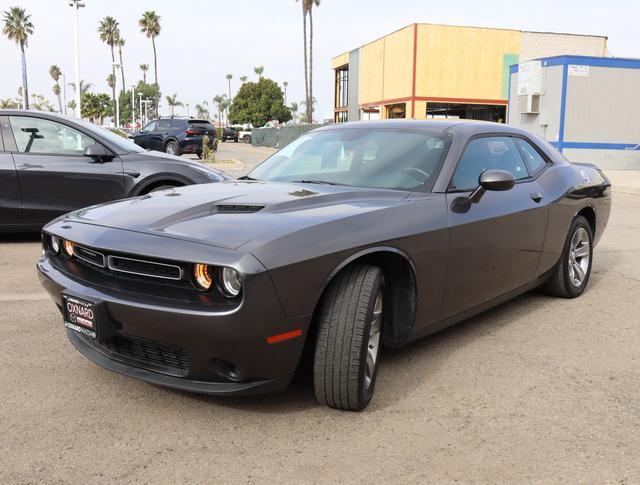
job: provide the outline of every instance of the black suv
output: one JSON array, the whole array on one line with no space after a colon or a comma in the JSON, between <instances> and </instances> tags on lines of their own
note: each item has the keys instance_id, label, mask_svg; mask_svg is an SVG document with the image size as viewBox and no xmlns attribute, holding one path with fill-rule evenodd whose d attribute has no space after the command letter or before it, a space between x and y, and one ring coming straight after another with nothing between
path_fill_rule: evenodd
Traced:
<instances>
[{"instance_id":1,"label":"black suv","mask_svg":"<svg viewBox=\"0 0 640 485\"><path fill-rule=\"evenodd\" d=\"M201 157L202 151L203 135L208 135L210 139L209 147L216 151L217 145L215 127L208 120L167 118L160 118L149 123L139 131L130 136L137 145L150 150L162 151L174 155L179 155L187 153L194 153Z\"/></svg>"},{"instance_id":2,"label":"black suv","mask_svg":"<svg viewBox=\"0 0 640 485\"><path fill-rule=\"evenodd\" d=\"M237 130L233 128L229 127L227 127L223 129L221 140L223 142L227 141L231 141L231 140L237 143L239 138L239 135Z\"/></svg>"}]
</instances>

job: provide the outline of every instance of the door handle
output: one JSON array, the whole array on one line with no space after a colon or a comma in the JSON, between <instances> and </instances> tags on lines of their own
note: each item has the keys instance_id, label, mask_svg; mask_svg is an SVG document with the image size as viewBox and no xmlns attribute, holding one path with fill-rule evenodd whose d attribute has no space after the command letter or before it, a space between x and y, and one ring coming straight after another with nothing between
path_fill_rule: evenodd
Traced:
<instances>
[{"instance_id":1,"label":"door handle","mask_svg":"<svg viewBox=\"0 0 640 485\"><path fill-rule=\"evenodd\" d=\"M530 194L531 198L535 203L539 203L542 199L543 197L541 193L537 192Z\"/></svg>"}]
</instances>

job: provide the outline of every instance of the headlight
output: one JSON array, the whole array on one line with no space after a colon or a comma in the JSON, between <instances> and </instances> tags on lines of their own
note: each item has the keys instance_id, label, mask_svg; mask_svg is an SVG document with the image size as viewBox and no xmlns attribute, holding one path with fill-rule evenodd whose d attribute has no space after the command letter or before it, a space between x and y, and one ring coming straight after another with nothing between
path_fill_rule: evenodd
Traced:
<instances>
[{"instance_id":1,"label":"headlight","mask_svg":"<svg viewBox=\"0 0 640 485\"><path fill-rule=\"evenodd\" d=\"M72 257L74 254L74 245L71 241L65 240L63 240L63 253L68 257Z\"/></svg>"},{"instance_id":2,"label":"headlight","mask_svg":"<svg viewBox=\"0 0 640 485\"><path fill-rule=\"evenodd\" d=\"M50 241L51 248L54 253L57 254L60 252L60 238L56 236L51 236Z\"/></svg>"},{"instance_id":3,"label":"headlight","mask_svg":"<svg viewBox=\"0 0 640 485\"><path fill-rule=\"evenodd\" d=\"M208 265L198 263L193 265L193 276L195 285L200 289L205 291L210 289L213 283L213 279L210 272Z\"/></svg>"},{"instance_id":4,"label":"headlight","mask_svg":"<svg viewBox=\"0 0 640 485\"><path fill-rule=\"evenodd\" d=\"M239 295L242 288L242 284L239 273L232 268L224 267L221 272L221 286L222 291L226 296L231 298L236 297Z\"/></svg>"}]
</instances>

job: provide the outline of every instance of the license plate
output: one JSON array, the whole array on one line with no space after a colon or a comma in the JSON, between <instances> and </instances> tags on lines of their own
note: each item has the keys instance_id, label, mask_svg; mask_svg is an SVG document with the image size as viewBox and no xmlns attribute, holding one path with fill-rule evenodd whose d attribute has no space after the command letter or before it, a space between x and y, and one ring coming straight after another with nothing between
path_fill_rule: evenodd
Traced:
<instances>
[{"instance_id":1,"label":"license plate","mask_svg":"<svg viewBox=\"0 0 640 485\"><path fill-rule=\"evenodd\" d=\"M97 317L96 304L70 295L63 294L63 308L64 326L80 333L84 334L93 338L97 338Z\"/></svg>"}]
</instances>

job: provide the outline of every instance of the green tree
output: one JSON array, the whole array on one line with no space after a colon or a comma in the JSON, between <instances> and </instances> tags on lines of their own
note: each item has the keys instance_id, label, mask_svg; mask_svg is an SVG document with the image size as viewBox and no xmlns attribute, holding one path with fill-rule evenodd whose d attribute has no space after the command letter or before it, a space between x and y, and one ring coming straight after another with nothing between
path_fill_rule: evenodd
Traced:
<instances>
[{"instance_id":1,"label":"green tree","mask_svg":"<svg viewBox=\"0 0 640 485\"><path fill-rule=\"evenodd\" d=\"M249 82L241 86L236 95L230 108L229 119L232 124L239 124L250 123L256 127L264 126L269 120L276 120L281 123L289 121L292 117L289 108L284 105L284 99L283 92L276 82L270 79L262 78L257 82Z\"/></svg>"},{"instance_id":2,"label":"green tree","mask_svg":"<svg viewBox=\"0 0 640 485\"><path fill-rule=\"evenodd\" d=\"M264 66L255 66L254 69L255 74L258 75L260 81L262 78L264 70Z\"/></svg>"},{"instance_id":3,"label":"green tree","mask_svg":"<svg viewBox=\"0 0 640 485\"><path fill-rule=\"evenodd\" d=\"M153 11L146 11L138 22L142 33L152 40L153 51L154 55L154 76L156 88L155 109L155 116L158 117L159 99L158 74L157 69L157 54L156 50L155 39L160 33L161 29L160 22L160 17Z\"/></svg>"},{"instance_id":4,"label":"green tree","mask_svg":"<svg viewBox=\"0 0 640 485\"><path fill-rule=\"evenodd\" d=\"M177 106L183 106L185 105L181 102L177 100L177 93L173 93L175 94L173 96L167 95L166 98L167 104L169 105L171 112L171 116L173 119L174 115L174 108Z\"/></svg>"},{"instance_id":5,"label":"green tree","mask_svg":"<svg viewBox=\"0 0 640 485\"><path fill-rule=\"evenodd\" d=\"M49 70L49 74L56 83L53 87L53 91L57 98L59 111L61 113L63 112L62 107L61 94L61 90L59 80L62 74L60 69L57 65L52 65Z\"/></svg>"},{"instance_id":6,"label":"green tree","mask_svg":"<svg viewBox=\"0 0 640 485\"><path fill-rule=\"evenodd\" d=\"M29 109L29 95L27 77L27 70L25 49L28 45L28 37L34 32L34 26L30 20L31 16L26 14L26 10L18 7L11 7L9 10L4 12L4 19L3 33L10 40L15 41L20 48L21 52L22 74L22 79L24 95L24 105L25 109Z\"/></svg>"},{"instance_id":7,"label":"green tree","mask_svg":"<svg viewBox=\"0 0 640 485\"><path fill-rule=\"evenodd\" d=\"M148 115L153 118L155 111L155 104L156 89L154 84L147 84L140 81L134 89L135 95L136 110L138 121L140 121L141 114L139 111L139 94L142 94L143 100L150 100L151 102L148 108ZM120 92L119 99L120 108L119 112L121 125L127 124L132 121L131 98L131 89Z\"/></svg>"},{"instance_id":8,"label":"green tree","mask_svg":"<svg viewBox=\"0 0 640 485\"><path fill-rule=\"evenodd\" d=\"M249 78L245 75L241 76L239 78L242 84L246 83L248 79Z\"/></svg>"},{"instance_id":9,"label":"green tree","mask_svg":"<svg viewBox=\"0 0 640 485\"><path fill-rule=\"evenodd\" d=\"M67 107L73 111L75 115L76 106L76 104L75 100L71 100L67 103Z\"/></svg>"},{"instance_id":10,"label":"green tree","mask_svg":"<svg viewBox=\"0 0 640 485\"><path fill-rule=\"evenodd\" d=\"M100 40L109 46L111 54L113 83L108 84L112 90L113 112L116 112L115 102L116 104L115 80L115 65L114 67L115 60L114 47L120 37L120 34L117 20L111 16L107 16L99 22L98 31Z\"/></svg>"},{"instance_id":11,"label":"green tree","mask_svg":"<svg viewBox=\"0 0 640 485\"><path fill-rule=\"evenodd\" d=\"M147 64L140 64L140 66L139 67L143 75L143 80L141 81L145 84L147 84L146 75L149 68L149 65Z\"/></svg>"}]
</instances>

